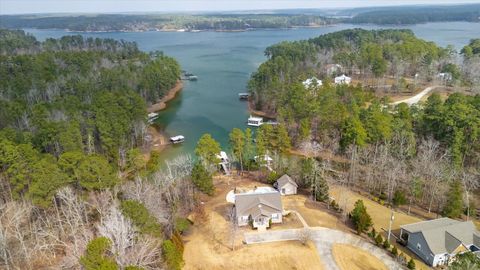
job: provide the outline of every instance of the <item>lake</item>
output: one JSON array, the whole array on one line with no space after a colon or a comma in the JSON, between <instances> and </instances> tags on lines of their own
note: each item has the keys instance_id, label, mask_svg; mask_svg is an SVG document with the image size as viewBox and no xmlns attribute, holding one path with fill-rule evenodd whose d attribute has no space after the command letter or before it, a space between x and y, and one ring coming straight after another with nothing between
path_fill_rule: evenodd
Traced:
<instances>
[{"instance_id":1,"label":"lake","mask_svg":"<svg viewBox=\"0 0 480 270\"><path fill-rule=\"evenodd\" d=\"M183 134L186 138L186 142L182 145L167 148L163 154L163 158L171 158L182 153L192 154L196 143L202 134L209 133L222 144L222 148L228 148L228 134L233 127L245 128L248 114L245 102L239 101L237 93L246 91L246 85L252 72L266 59L263 52L267 46L286 40L298 40L312 38L323 34L351 28L377 29L384 28L407 28L413 30L418 37L435 42L441 46L454 45L458 51L473 38L480 38L480 23L454 22L447 23L431 23L399 27L383 27L372 25L354 25L342 24L319 28L282 29L272 30L261 30L242 32L144 32L126 33L122 32L106 33L78 33L85 36L98 37L105 37L137 42L140 49L147 51L156 50L164 51L167 55L175 57L180 63L183 69L198 76L199 80L195 82L186 82L183 90L175 99L168 103L168 108L160 113L158 122L168 135ZM77 34L60 30L47 30L25 29L41 40L51 37L56 38L66 35Z\"/></svg>"}]
</instances>

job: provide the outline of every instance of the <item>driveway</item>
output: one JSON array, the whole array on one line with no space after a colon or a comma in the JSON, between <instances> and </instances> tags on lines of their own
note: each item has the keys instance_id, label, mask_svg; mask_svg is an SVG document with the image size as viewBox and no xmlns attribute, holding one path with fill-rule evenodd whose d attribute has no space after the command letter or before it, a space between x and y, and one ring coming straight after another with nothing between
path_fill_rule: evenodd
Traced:
<instances>
[{"instance_id":1,"label":"driveway","mask_svg":"<svg viewBox=\"0 0 480 270\"><path fill-rule=\"evenodd\" d=\"M386 265L390 270L405 269L389 256L386 251L366 241L355 235L332 229L320 227L307 227L302 229L291 229L274 231L270 231L254 233L245 233L245 240L246 244L264 243L282 241L299 240L300 232L307 229L310 233L310 237L316 247L318 253L324 263L325 269L340 270L336 263L332 253L333 244L348 244L362 249L376 257Z\"/></svg>"},{"instance_id":2,"label":"driveway","mask_svg":"<svg viewBox=\"0 0 480 270\"><path fill-rule=\"evenodd\" d=\"M406 99L391 103L393 105L397 105L401 103L405 103L410 106L415 104L419 102L423 97L436 88L441 87L439 86L431 86L429 87L428 87L416 95L412 97Z\"/></svg>"}]
</instances>

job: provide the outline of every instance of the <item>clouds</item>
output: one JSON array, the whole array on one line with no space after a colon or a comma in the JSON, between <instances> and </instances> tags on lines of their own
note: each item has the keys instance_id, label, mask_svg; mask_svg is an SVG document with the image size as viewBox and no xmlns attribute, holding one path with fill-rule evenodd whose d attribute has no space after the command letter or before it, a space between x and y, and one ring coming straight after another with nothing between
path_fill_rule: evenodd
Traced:
<instances>
[{"instance_id":1,"label":"clouds","mask_svg":"<svg viewBox=\"0 0 480 270\"><path fill-rule=\"evenodd\" d=\"M336 8L370 6L430 4L458 4L459 1L451 0L345 0L252 0L0 0L0 14L7 14L32 13L63 13L84 12L88 13L127 12L183 12L206 11L245 10L264 9L305 8ZM464 3L480 3L480 0L463 0Z\"/></svg>"}]
</instances>

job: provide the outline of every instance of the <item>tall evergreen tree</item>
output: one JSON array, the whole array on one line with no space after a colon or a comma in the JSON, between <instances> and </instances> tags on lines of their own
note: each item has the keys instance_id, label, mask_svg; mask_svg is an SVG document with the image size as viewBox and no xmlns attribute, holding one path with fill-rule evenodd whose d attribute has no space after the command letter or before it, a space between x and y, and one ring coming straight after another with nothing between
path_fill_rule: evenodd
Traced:
<instances>
[{"instance_id":1,"label":"tall evergreen tree","mask_svg":"<svg viewBox=\"0 0 480 270\"><path fill-rule=\"evenodd\" d=\"M455 181L451 183L450 188L448 192L447 199L445 206L442 212L443 215L452 218L456 218L460 217L463 211L464 206L463 201L463 189L461 184L460 181L455 180Z\"/></svg>"},{"instance_id":2,"label":"tall evergreen tree","mask_svg":"<svg viewBox=\"0 0 480 270\"><path fill-rule=\"evenodd\" d=\"M354 208L350 214L352 222L353 222L358 234L368 231L368 230L373 224L372 225L372 220L370 216L367 212L367 210L363 202L363 200L357 200L354 205Z\"/></svg>"}]
</instances>

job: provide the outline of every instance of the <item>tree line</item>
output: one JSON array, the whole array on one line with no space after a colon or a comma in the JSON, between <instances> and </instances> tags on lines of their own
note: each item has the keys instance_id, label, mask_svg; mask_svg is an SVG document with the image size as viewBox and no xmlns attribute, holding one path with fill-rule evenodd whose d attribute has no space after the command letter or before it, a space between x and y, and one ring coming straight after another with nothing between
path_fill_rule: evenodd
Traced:
<instances>
[{"instance_id":1,"label":"tree line","mask_svg":"<svg viewBox=\"0 0 480 270\"><path fill-rule=\"evenodd\" d=\"M305 14L247 14L203 15L136 15L114 14L100 14L93 16L85 16L81 15L73 16L46 16L4 15L0 16L0 26L4 28L18 29L23 28L52 29L67 29L73 31L139 31L179 29L194 30L217 30L221 31L276 28L287 28L307 26L318 26L330 24L337 20L321 16Z\"/></svg>"},{"instance_id":2,"label":"tree line","mask_svg":"<svg viewBox=\"0 0 480 270\"><path fill-rule=\"evenodd\" d=\"M0 188L0 257L6 269L37 269L42 267L100 269L156 269L164 267L181 269L183 246L180 236L186 227L184 218L195 206L193 186L190 180L191 161L187 156L170 161L168 173L159 170L159 153L153 151L147 161L142 152L147 124L146 105L155 102L177 83L180 76L180 67L176 61L160 52L146 53L140 51L135 43L108 39L98 39L69 36L39 42L32 36L22 31L0 30Z\"/></svg>"}]
</instances>

